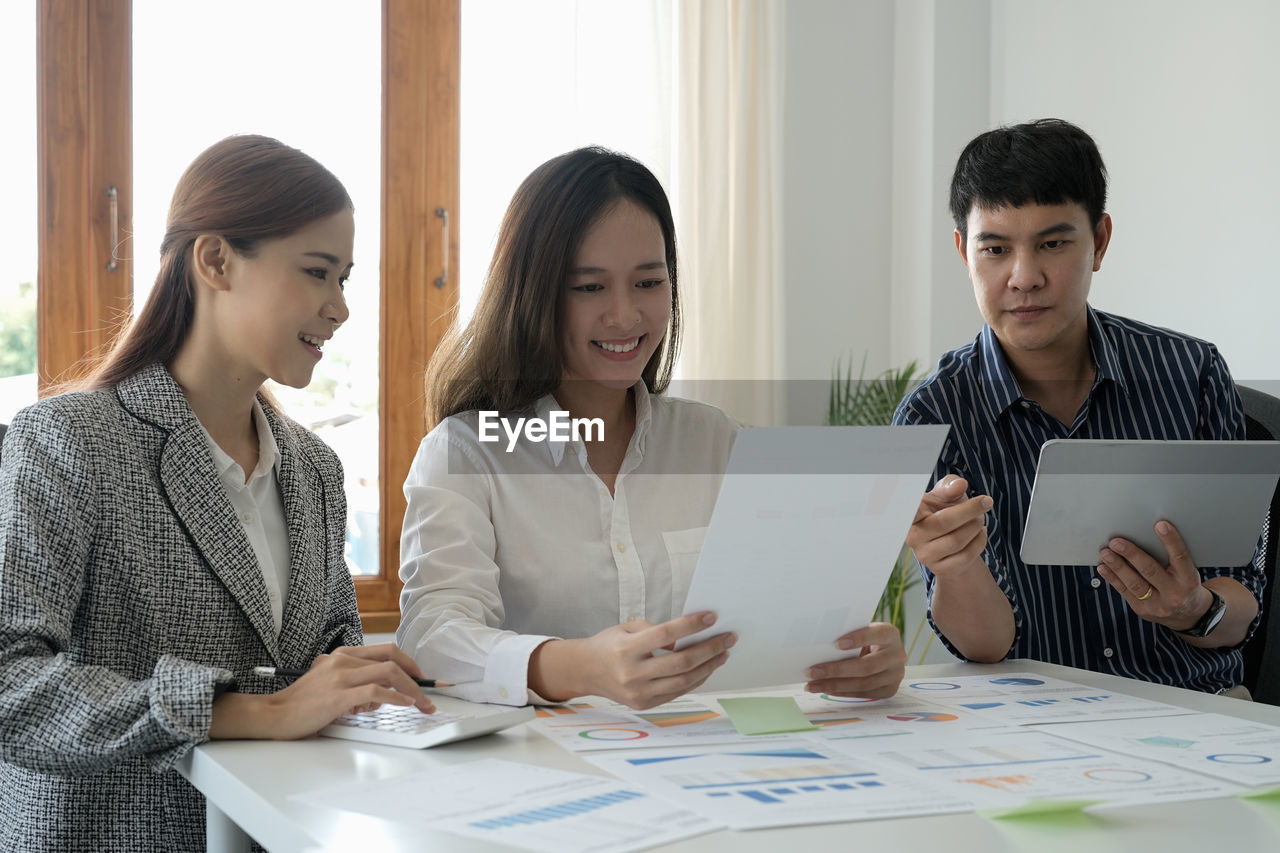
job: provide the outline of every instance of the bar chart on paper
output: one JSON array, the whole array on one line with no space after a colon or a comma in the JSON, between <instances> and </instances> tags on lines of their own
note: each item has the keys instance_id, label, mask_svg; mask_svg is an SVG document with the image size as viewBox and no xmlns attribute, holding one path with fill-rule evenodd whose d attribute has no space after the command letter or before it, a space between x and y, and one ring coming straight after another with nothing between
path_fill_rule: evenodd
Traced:
<instances>
[{"instance_id":1,"label":"bar chart on paper","mask_svg":"<svg viewBox=\"0 0 1280 853\"><path fill-rule=\"evenodd\" d=\"M794 743L753 749L662 750L624 756L593 754L590 760L618 776L683 803L714 820L740 829L881 817L891 814L932 813L940 809L935 796L922 795L903 782L859 761L823 749ZM952 805L960 812L969 805L958 796Z\"/></svg>"},{"instance_id":2,"label":"bar chart on paper","mask_svg":"<svg viewBox=\"0 0 1280 853\"><path fill-rule=\"evenodd\" d=\"M685 807L665 801L614 780L489 758L460 765L438 767L413 775L380 780L358 786L344 785L305 794L303 799L356 812L529 850L559 853L623 853L693 836L717 828L715 824Z\"/></svg>"}]
</instances>

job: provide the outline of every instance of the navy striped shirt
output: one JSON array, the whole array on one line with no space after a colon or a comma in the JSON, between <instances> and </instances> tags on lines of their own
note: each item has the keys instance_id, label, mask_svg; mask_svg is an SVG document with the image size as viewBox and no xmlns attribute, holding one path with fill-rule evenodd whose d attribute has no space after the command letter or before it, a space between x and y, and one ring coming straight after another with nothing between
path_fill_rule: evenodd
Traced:
<instances>
[{"instance_id":1,"label":"navy striped shirt","mask_svg":"<svg viewBox=\"0 0 1280 853\"><path fill-rule=\"evenodd\" d=\"M937 466L937 477L953 472L967 479L971 494L990 494L995 504L987 519L989 540L983 558L1012 605L1017 630L1008 657L1028 658L1214 693L1240 683L1244 671L1240 649L1204 649L1191 646L1176 632L1138 617L1113 588L1097 576L1095 567L1025 566L1018 554L1041 445L1052 438L1245 439L1242 405L1225 363L1214 345L1177 333L1088 309L1088 335L1098 373L1087 399L1069 428L1043 411L1037 403L1023 398L992 328L985 326L974 342L943 355L934 374L899 405L894 424L950 424L952 429ZM1228 576L1245 585L1260 601L1265 581L1259 554L1252 565L1239 568L1199 568L1203 577ZM934 575L921 565L930 598ZM938 632L954 655L962 655Z\"/></svg>"}]
</instances>

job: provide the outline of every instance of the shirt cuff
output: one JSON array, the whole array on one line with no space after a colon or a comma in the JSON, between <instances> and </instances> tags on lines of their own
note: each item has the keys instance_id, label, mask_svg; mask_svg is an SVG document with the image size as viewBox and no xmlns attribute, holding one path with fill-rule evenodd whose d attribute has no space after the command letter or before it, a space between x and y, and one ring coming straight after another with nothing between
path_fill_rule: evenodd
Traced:
<instances>
[{"instance_id":1,"label":"shirt cuff","mask_svg":"<svg viewBox=\"0 0 1280 853\"><path fill-rule=\"evenodd\" d=\"M555 637L539 635L516 635L504 639L493 648L487 658L481 692L484 697L472 700L511 705L538 704L551 704L546 700L529 690L527 681L530 656L537 647Z\"/></svg>"}]
</instances>

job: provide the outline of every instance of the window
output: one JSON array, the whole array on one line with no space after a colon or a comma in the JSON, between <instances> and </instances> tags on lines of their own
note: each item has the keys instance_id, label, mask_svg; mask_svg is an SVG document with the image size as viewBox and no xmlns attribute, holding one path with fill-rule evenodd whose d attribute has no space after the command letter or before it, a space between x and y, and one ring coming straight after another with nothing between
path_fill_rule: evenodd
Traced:
<instances>
[{"instance_id":1,"label":"window","mask_svg":"<svg viewBox=\"0 0 1280 853\"><path fill-rule=\"evenodd\" d=\"M170 125L195 126L202 135L188 146L176 145L173 126L157 132L142 128L141 118L154 108L140 105L139 136L148 133L134 156L132 75L172 76L158 45L136 45L141 65L135 69L130 51L135 13L139 19L139 38L166 38L178 47L185 76L195 45L193 28L146 36L149 15L171 15L170 4L123 0L37 0L38 125L39 196L39 350L41 383L46 388L87 354L109 343L118 319L131 311L135 259L141 282L150 277L144 260L157 253L163 212L178 171L202 148L234 129L277 134L328 164L357 193L350 176L378 160L371 153L344 172L345 122L360 121L356 135L380 129L379 192L357 198L358 281L379 282L379 300L360 310L371 332L357 335L350 326L339 337L351 340L352 361L377 364L377 452L378 536L376 569L355 579L366 631L393 631L398 621L398 533L405 505L400 487L423 431L422 370L442 332L457 295L455 262L445 287L433 286L449 254L456 259L457 217L444 246L434 210L457 211L458 0L382 0L380 27L374 3L305 4L306 13L272 21L273 4L252 3L252 13L227 14L225 3L211 19L237 22L235 31L219 37L219 102L262 101L258 118L274 118L282 103L300 101L292 92L311 88L314 68L285 72L308 82L273 95L267 82L225 85L255 37L262 34L264 51L294 41L302 27L329 20L322 40L303 43L322 64L343 72L348 29L377 34L382 50L379 73L381 97L366 88L346 113L315 117L324 134L314 145L264 126L200 127L189 81L183 87L187 100L169 92ZM134 233L134 163L145 160L139 190L158 184L163 198L157 211L149 197ZM324 12L337 7L366 17L354 24L333 23ZM179 162L167 175L159 162L156 141ZM114 238L106 187L116 186ZM205 8L200 26L211 21ZM157 80L139 81L139 90Z\"/></svg>"},{"instance_id":2,"label":"window","mask_svg":"<svg viewBox=\"0 0 1280 853\"><path fill-rule=\"evenodd\" d=\"M37 276L36 201L36 82L35 78L36 8L34 0L0 4L0 32L6 33L6 50L0 53L0 77L7 82L0 89L0 114L6 118L6 156L0 163L0 184L6 188L7 203L0 206L0 232L6 236L6 264L0 276L0 423L7 424L17 410L36 400L36 280Z\"/></svg>"},{"instance_id":3,"label":"window","mask_svg":"<svg viewBox=\"0 0 1280 853\"><path fill-rule=\"evenodd\" d=\"M134 305L141 305L154 283L169 197L184 167L215 140L238 132L273 136L314 156L345 183L356 208L355 266L346 291L351 316L327 348L307 389L271 386L289 415L318 434L338 452L345 470L348 507L347 559L355 575L379 576L378 405L380 149L381 17L379 6L332 0L224 0L213 17L205 7L166 0L133 0L133 51L134 227L119 249L132 255L135 270ZM201 121L173 121L174 115L197 112ZM200 38L174 38L172 34L198 32Z\"/></svg>"}]
</instances>

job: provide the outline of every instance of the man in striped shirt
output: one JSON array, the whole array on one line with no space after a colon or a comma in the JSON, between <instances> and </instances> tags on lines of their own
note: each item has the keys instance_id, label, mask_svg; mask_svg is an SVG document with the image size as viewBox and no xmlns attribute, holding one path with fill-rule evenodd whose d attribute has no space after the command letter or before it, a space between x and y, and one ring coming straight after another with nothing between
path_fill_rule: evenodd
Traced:
<instances>
[{"instance_id":1,"label":"man in striped shirt","mask_svg":"<svg viewBox=\"0 0 1280 853\"><path fill-rule=\"evenodd\" d=\"M954 654L978 662L1024 657L1211 692L1233 689L1243 674L1240 646L1255 626L1264 579L1259 560L1246 567L1196 567L1173 526L1161 521L1155 529L1171 558L1164 566L1129 541L1117 537L1100 551L1098 566L1029 567L1020 561L1019 546L1041 444L1055 438L1244 439L1242 406L1225 362L1212 343L1094 310L1087 302L1092 272L1099 270L1113 230L1105 207L1106 171L1093 139L1066 121L1047 119L983 133L960 156L950 188L956 247L967 269L986 325L972 343L943 355L933 376L901 403L893 422L900 424L941 423L953 426L937 469L937 484L924 497L907 539L923 568L932 626Z\"/></svg>"}]
</instances>

